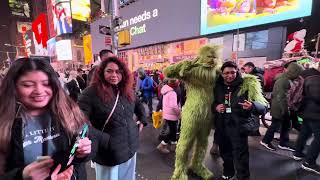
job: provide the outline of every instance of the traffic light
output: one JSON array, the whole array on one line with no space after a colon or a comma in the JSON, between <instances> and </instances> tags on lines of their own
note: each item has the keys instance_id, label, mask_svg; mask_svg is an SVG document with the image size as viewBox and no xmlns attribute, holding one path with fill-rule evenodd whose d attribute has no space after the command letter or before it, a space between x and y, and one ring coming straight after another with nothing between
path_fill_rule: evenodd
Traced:
<instances>
[{"instance_id":1,"label":"traffic light","mask_svg":"<svg viewBox=\"0 0 320 180\"><path fill-rule=\"evenodd\" d=\"M118 34L118 42L119 46L121 46L130 45L131 43L131 38L130 31L127 29L123 30L121 30Z\"/></svg>"}]
</instances>

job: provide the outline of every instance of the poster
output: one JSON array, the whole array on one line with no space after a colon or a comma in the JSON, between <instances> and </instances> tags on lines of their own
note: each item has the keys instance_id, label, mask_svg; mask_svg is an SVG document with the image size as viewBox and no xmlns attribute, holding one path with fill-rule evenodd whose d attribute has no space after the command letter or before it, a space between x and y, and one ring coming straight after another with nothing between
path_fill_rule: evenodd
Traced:
<instances>
[{"instance_id":1,"label":"poster","mask_svg":"<svg viewBox=\"0 0 320 180\"><path fill-rule=\"evenodd\" d=\"M241 28L264 24L297 18L311 15L312 4L312 0L201 0L201 35L231 30Z\"/></svg>"},{"instance_id":2,"label":"poster","mask_svg":"<svg viewBox=\"0 0 320 180\"><path fill-rule=\"evenodd\" d=\"M85 65L89 65L93 63L92 59L93 59L91 40L91 35L86 35L84 36L83 37L83 41L84 55Z\"/></svg>"}]
</instances>

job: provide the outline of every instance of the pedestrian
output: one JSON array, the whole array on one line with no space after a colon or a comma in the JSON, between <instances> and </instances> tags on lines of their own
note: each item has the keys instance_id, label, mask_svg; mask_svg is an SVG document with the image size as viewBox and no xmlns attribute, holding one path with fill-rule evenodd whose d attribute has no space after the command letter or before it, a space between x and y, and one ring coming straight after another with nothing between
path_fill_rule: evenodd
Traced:
<instances>
[{"instance_id":1,"label":"pedestrian","mask_svg":"<svg viewBox=\"0 0 320 180\"><path fill-rule=\"evenodd\" d=\"M83 77L83 70L80 68L77 69L77 74L76 79L79 85L79 87L81 90L81 91L85 89L86 87L86 82L84 78Z\"/></svg>"},{"instance_id":2,"label":"pedestrian","mask_svg":"<svg viewBox=\"0 0 320 180\"><path fill-rule=\"evenodd\" d=\"M302 164L302 168L308 171L310 171L320 175L320 170L319 165L316 164L317 157L319 156L320 148L320 121L319 119L320 115L319 111L320 105L320 97L319 93L320 89L320 74L319 70L314 68L310 68L302 72L301 76L305 79L304 81L303 94L303 98L301 108L299 114L301 114L303 119L302 129L299 134L298 138L296 142L296 148L293 157L297 161L304 160ZM303 152L306 142L311 136L314 133L314 138L311 144L308 148L306 156Z\"/></svg>"},{"instance_id":3,"label":"pedestrian","mask_svg":"<svg viewBox=\"0 0 320 180\"><path fill-rule=\"evenodd\" d=\"M81 90L79 86L78 82L76 78L77 76L77 72L75 71L70 71L69 76L67 80L66 87L68 88L69 96L76 102L77 102L80 94L81 94Z\"/></svg>"},{"instance_id":4,"label":"pedestrian","mask_svg":"<svg viewBox=\"0 0 320 180\"><path fill-rule=\"evenodd\" d=\"M148 76L146 72L142 69L143 70L138 71L138 75L139 75L140 82L139 87L141 93L142 91L142 100L146 105L147 103L149 111L149 115L150 119L152 117L153 107L153 95L154 91L153 84L153 80Z\"/></svg>"},{"instance_id":5,"label":"pedestrian","mask_svg":"<svg viewBox=\"0 0 320 180\"><path fill-rule=\"evenodd\" d=\"M222 73L217 80L214 92L215 100L212 107L215 114L216 133L215 140L219 146L220 154L224 162L223 165L223 174L222 179L233 179L237 171L237 180L246 180L250 179L249 162L249 157L248 136L245 122L251 119L253 114L264 114L266 110L266 101L263 96L260 84L257 78L253 76L247 75L243 77L241 75L236 64L230 61L225 62L221 68Z\"/></svg>"},{"instance_id":6,"label":"pedestrian","mask_svg":"<svg viewBox=\"0 0 320 180\"><path fill-rule=\"evenodd\" d=\"M281 127L280 132L280 142L278 148L283 150L294 151L294 149L289 144L289 137L290 125L291 125L288 105L287 100L287 94L290 87L290 82L298 77L303 70L303 67L295 62L293 62L284 65L285 69L285 72L279 75L276 79L273 89L271 103L271 111L270 111L272 118L272 122L260 144L266 148L270 150L275 151L276 147L271 143L274 137L274 133Z\"/></svg>"},{"instance_id":7,"label":"pedestrian","mask_svg":"<svg viewBox=\"0 0 320 180\"><path fill-rule=\"evenodd\" d=\"M95 162L96 180L113 180L117 179L130 180L135 180L136 157L139 140L139 133L146 124L144 108L135 98L132 87L132 76L124 62L116 57L109 57L101 62L101 63L94 75L90 86L84 90L79 100L79 104L81 109L91 122L93 126L99 130L104 134L110 135L109 143L99 147L96 157L92 160ZM138 121L134 121L132 117L136 114Z\"/></svg>"},{"instance_id":8,"label":"pedestrian","mask_svg":"<svg viewBox=\"0 0 320 180\"><path fill-rule=\"evenodd\" d=\"M65 167L70 153L70 147L78 134L79 130L85 125L86 121L77 104L68 97L61 86L58 78L55 72L48 62L39 59L21 58L13 62L8 73L4 78L2 86L0 88L0 155L0 179L31 179L33 180L50 178L55 180L60 179L77 179L86 180L86 173L84 160L91 152L91 141L87 137L83 139L78 139L78 147L73 165L69 167ZM61 168L61 172L58 173Z\"/></svg>"},{"instance_id":9,"label":"pedestrian","mask_svg":"<svg viewBox=\"0 0 320 180\"><path fill-rule=\"evenodd\" d=\"M178 121L180 117L180 109L178 103L178 99L176 91L173 89L176 85L176 79L169 79L168 81L168 85L164 85L161 90L162 98L162 102L163 118L166 123L168 123L169 130L169 134L166 136L164 138L161 142L157 147L158 150L163 153L168 153L171 151L167 148L168 144L172 145L176 145L177 143L177 133Z\"/></svg>"},{"instance_id":10,"label":"pedestrian","mask_svg":"<svg viewBox=\"0 0 320 180\"><path fill-rule=\"evenodd\" d=\"M244 73L249 74L251 74L257 76L261 83L262 89L264 86L264 76L263 78L264 71L260 68L256 67L253 62L249 62L245 63L243 67Z\"/></svg>"}]
</instances>

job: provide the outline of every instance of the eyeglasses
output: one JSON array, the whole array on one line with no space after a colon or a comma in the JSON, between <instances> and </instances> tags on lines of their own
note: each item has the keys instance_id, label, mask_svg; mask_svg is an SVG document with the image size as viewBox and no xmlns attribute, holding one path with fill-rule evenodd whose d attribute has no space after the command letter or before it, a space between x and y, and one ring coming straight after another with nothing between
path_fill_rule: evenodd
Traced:
<instances>
[{"instance_id":1,"label":"eyeglasses","mask_svg":"<svg viewBox=\"0 0 320 180\"><path fill-rule=\"evenodd\" d=\"M222 73L224 75L234 75L238 72L234 71L231 71Z\"/></svg>"},{"instance_id":2,"label":"eyeglasses","mask_svg":"<svg viewBox=\"0 0 320 180\"><path fill-rule=\"evenodd\" d=\"M110 74L116 73L118 75L122 75L123 71L121 70L117 70L107 69L103 72Z\"/></svg>"}]
</instances>

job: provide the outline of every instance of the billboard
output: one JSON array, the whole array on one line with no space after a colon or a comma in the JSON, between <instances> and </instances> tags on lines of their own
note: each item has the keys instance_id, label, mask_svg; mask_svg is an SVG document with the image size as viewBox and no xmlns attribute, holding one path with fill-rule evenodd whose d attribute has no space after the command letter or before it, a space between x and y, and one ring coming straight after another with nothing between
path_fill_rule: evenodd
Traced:
<instances>
[{"instance_id":1,"label":"billboard","mask_svg":"<svg viewBox=\"0 0 320 180\"><path fill-rule=\"evenodd\" d=\"M276 22L291 19L307 16L311 15L312 4L312 0L201 0L201 35L231 30L241 28Z\"/></svg>"},{"instance_id":2,"label":"billboard","mask_svg":"<svg viewBox=\"0 0 320 180\"><path fill-rule=\"evenodd\" d=\"M61 40L57 42L56 41L56 46L57 60L60 61L68 60L72 60L72 49L71 40Z\"/></svg>"},{"instance_id":3,"label":"billboard","mask_svg":"<svg viewBox=\"0 0 320 180\"><path fill-rule=\"evenodd\" d=\"M30 18L31 16L31 11L32 9L30 5L31 3L29 1L25 0L9 0L9 7L12 15L24 18Z\"/></svg>"},{"instance_id":4,"label":"billboard","mask_svg":"<svg viewBox=\"0 0 320 180\"><path fill-rule=\"evenodd\" d=\"M85 35L84 37L83 35L83 40L84 56L85 64L88 65L90 65L93 61L92 47L91 43L92 45L91 40L91 35Z\"/></svg>"},{"instance_id":5,"label":"billboard","mask_svg":"<svg viewBox=\"0 0 320 180\"><path fill-rule=\"evenodd\" d=\"M132 48L147 45L164 42L172 41L200 36L200 1L196 0L157 0L141 0L119 9L121 15L123 19L120 29L128 29L132 37L131 45L125 46L125 48Z\"/></svg>"},{"instance_id":6,"label":"billboard","mask_svg":"<svg viewBox=\"0 0 320 180\"><path fill-rule=\"evenodd\" d=\"M87 21L90 16L91 9L90 8L90 0L71 0L72 18L78 20L83 21Z\"/></svg>"},{"instance_id":7,"label":"billboard","mask_svg":"<svg viewBox=\"0 0 320 180\"><path fill-rule=\"evenodd\" d=\"M47 5L48 19L49 25L50 37L53 37L58 36L62 34L68 33L72 33L72 19L71 14L70 1L52 0L47 0Z\"/></svg>"}]
</instances>

